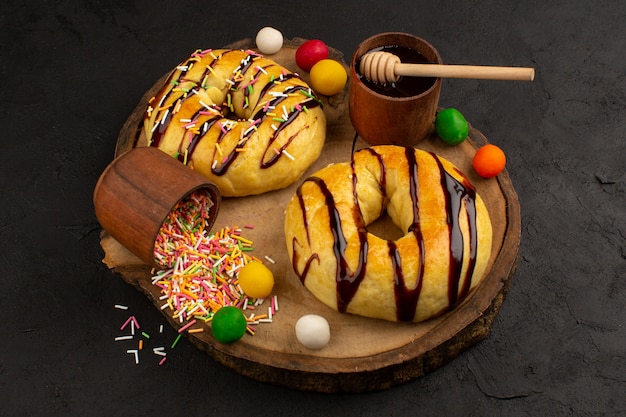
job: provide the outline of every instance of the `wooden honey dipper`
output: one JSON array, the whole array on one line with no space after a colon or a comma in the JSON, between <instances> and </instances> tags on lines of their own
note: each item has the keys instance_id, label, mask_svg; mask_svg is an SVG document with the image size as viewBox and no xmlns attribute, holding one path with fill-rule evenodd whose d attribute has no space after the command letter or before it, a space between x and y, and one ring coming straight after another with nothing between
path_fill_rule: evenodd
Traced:
<instances>
[{"instance_id":1,"label":"wooden honey dipper","mask_svg":"<svg viewBox=\"0 0 626 417\"><path fill-rule=\"evenodd\" d=\"M432 64L403 64L399 57L391 53L382 51L366 53L361 59L360 68L360 73L371 81L384 84L397 81L402 76L457 78L530 81L534 79L535 72L534 68L486 66Z\"/></svg>"}]
</instances>

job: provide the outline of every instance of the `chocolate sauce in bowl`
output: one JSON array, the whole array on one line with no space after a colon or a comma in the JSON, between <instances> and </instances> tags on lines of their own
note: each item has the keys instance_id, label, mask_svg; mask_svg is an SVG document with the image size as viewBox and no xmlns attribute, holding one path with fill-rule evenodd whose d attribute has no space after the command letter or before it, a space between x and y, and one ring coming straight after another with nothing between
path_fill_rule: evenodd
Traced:
<instances>
[{"instance_id":1,"label":"chocolate sauce in bowl","mask_svg":"<svg viewBox=\"0 0 626 417\"><path fill-rule=\"evenodd\" d=\"M386 96L395 97L410 97L418 95L425 92L435 84L436 78L432 77L402 77L397 81L393 83L377 83L369 80L357 70L360 68L361 59L359 59L356 66L357 71L357 75L362 83L375 92ZM391 53L399 57L402 63L413 64L424 64L430 62L421 53L409 47L394 45L388 45L376 48L368 52L375 52L379 51Z\"/></svg>"}]
</instances>

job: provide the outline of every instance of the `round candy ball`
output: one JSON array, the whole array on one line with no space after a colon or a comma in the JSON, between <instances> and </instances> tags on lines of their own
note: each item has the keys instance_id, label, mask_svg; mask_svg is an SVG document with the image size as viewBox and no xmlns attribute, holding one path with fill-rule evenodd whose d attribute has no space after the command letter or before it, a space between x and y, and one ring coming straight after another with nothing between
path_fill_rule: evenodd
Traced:
<instances>
[{"instance_id":1,"label":"round candy ball","mask_svg":"<svg viewBox=\"0 0 626 417\"><path fill-rule=\"evenodd\" d=\"M476 172L483 178L490 178L494 177L504 170L506 163L506 157L502 149L495 145L491 144L486 144L478 149L473 158L473 166Z\"/></svg>"},{"instance_id":2,"label":"round candy ball","mask_svg":"<svg viewBox=\"0 0 626 417\"><path fill-rule=\"evenodd\" d=\"M241 309L233 306L224 306L217 311L214 315L211 322L211 330L214 337L218 342L227 344L232 343L242 338L245 333L247 326L246 319Z\"/></svg>"},{"instance_id":3,"label":"round candy ball","mask_svg":"<svg viewBox=\"0 0 626 417\"><path fill-rule=\"evenodd\" d=\"M264 298L270 296L274 283L274 277L272 271L262 263L257 261L248 262L239 272L238 277L238 284L247 296L253 298Z\"/></svg>"},{"instance_id":4,"label":"round candy ball","mask_svg":"<svg viewBox=\"0 0 626 417\"><path fill-rule=\"evenodd\" d=\"M445 142L449 145L456 145L462 143L467 138L469 131L469 125L462 113L454 108L447 108L437 113L435 121L436 134Z\"/></svg>"},{"instance_id":5,"label":"round candy ball","mask_svg":"<svg viewBox=\"0 0 626 417\"><path fill-rule=\"evenodd\" d=\"M274 28L270 27L264 27L257 33L256 40L256 45L260 52L263 54L271 55L277 52L282 48L283 42L283 36L281 32Z\"/></svg>"},{"instance_id":6,"label":"round candy ball","mask_svg":"<svg viewBox=\"0 0 626 417\"><path fill-rule=\"evenodd\" d=\"M330 339L330 329L329 324L326 319L320 316L312 314L302 316L296 323L295 330L297 339L307 348L317 350L326 346Z\"/></svg>"},{"instance_id":7,"label":"round candy ball","mask_svg":"<svg viewBox=\"0 0 626 417\"><path fill-rule=\"evenodd\" d=\"M343 90L347 81L347 72L343 66L337 61L330 59L323 59L315 64L311 69L310 73L311 87L317 92L324 95L329 96L335 95Z\"/></svg>"},{"instance_id":8,"label":"round candy ball","mask_svg":"<svg viewBox=\"0 0 626 417\"><path fill-rule=\"evenodd\" d=\"M298 67L307 72L320 60L328 58L329 54L329 48L324 42L318 39L312 39L305 42L296 49L295 56L295 60Z\"/></svg>"}]
</instances>

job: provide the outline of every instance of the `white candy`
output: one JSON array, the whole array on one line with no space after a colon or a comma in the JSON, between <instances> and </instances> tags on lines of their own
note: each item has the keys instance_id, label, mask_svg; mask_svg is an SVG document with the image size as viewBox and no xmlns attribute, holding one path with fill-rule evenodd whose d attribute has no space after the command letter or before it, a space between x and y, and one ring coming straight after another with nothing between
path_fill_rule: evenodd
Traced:
<instances>
[{"instance_id":1,"label":"white candy","mask_svg":"<svg viewBox=\"0 0 626 417\"><path fill-rule=\"evenodd\" d=\"M310 349L320 349L326 346L330 339L330 328L326 319L317 315L310 314L302 316L296 323L295 330L297 339L306 347Z\"/></svg>"},{"instance_id":2,"label":"white candy","mask_svg":"<svg viewBox=\"0 0 626 417\"><path fill-rule=\"evenodd\" d=\"M283 42L283 36L281 32L271 27L264 27L257 33L256 40L256 45L261 53L269 55L273 54L277 52L282 48Z\"/></svg>"}]
</instances>

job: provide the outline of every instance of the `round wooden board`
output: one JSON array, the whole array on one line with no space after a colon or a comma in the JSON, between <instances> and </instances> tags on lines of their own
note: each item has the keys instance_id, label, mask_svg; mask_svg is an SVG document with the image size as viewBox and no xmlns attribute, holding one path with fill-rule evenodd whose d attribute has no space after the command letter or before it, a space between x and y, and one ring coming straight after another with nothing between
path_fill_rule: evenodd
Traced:
<instances>
[{"instance_id":1,"label":"round wooden board","mask_svg":"<svg viewBox=\"0 0 626 417\"><path fill-rule=\"evenodd\" d=\"M213 229L254 224L254 229L244 229L244 236L254 242L254 255L263 260L266 255L274 260L276 264L266 263L273 271L276 281L274 292L278 297L279 309L272 322L258 325L255 335L246 334L240 341L227 345L216 342L208 331L186 335L191 342L221 363L237 372L257 380L298 389L322 392L362 392L382 389L417 378L445 364L466 349L486 337L505 297L518 260L521 226L519 201L506 171L491 179L481 179L472 170L471 160L476 148L488 142L477 129L470 128L469 140L455 147L447 146L433 134L419 144L418 148L433 151L454 163L466 174L486 203L492 220L494 235L490 270L482 283L454 310L436 319L421 323L394 323L339 313L330 309L313 297L300 282L292 270L286 249L283 228L284 209L300 181L285 189L256 196L224 199ZM328 120L327 138L323 154L304 175L307 176L330 163L350 160L355 134L349 119L346 88L343 94L324 99ZM157 307L161 305L159 288L150 283L150 269L103 231L101 243L105 253L104 262L128 282L146 293ZM319 351L307 349L296 340L294 326L299 317L311 313L321 315L329 321L331 329L331 342ZM131 148L134 144L147 101L162 84L160 79L145 95L122 129L117 144L116 155ZM298 72L294 59L295 48L304 40L293 39L279 53L270 57L294 72ZM382 237L395 239L402 234L385 216L367 228ZM253 48L252 41L247 39L226 47L231 48ZM167 310L161 310L175 328L180 326ZM343 62L343 55L331 49L331 57ZM353 149L365 148L367 143L357 140ZM301 74L305 80L309 74Z\"/></svg>"}]
</instances>

